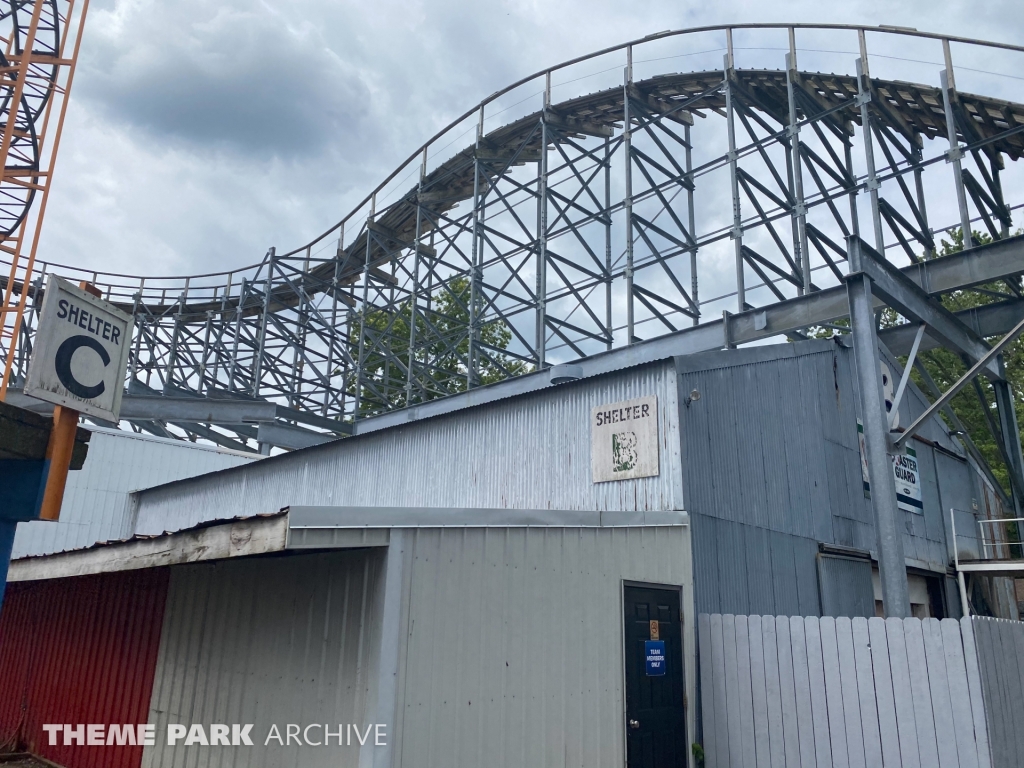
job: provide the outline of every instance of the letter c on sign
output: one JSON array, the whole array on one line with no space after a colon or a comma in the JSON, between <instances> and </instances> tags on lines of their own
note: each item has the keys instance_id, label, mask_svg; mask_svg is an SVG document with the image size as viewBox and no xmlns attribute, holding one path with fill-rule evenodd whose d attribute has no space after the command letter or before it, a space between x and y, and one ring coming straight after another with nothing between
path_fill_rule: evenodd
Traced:
<instances>
[{"instance_id":1,"label":"letter c on sign","mask_svg":"<svg viewBox=\"0 0 1024 768\"><path fill-rule=\"evenodd\" d=\"M105 368L110 362L110 356L100 342L89 336L77 335L68 338L59 346L55 357L55 371L60 382L73 394L84 399L95 398L104 392L106 386L102 381L95 385L89 386L80 383L74 376L71 369L71 361L74 354L80 347L88 347L94 350L100 357Z\"/></svg>"}]
</instances>

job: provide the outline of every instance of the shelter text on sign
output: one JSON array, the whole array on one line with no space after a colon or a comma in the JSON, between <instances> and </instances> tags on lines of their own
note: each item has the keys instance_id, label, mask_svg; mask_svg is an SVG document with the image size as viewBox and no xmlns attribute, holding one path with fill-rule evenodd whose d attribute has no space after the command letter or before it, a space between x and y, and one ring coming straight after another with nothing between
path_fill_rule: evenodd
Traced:
<instances>
[{"instance_id":1,"label":"shelter text on sign","mask_svg":"<svg viewBox=\"0 0 1024 768\"><path fill-rule=\"evenodd\" d=\"M24 394L103 419L117 422L122 398L124 374L128 361L133 322L131 317L112 305L54 275L49 275L36 338L25 386Z\"/></svg>"},{"instance_id":2,"label":"shelter text on sign","mask_svg":"<svg viewBox=\"0 0 1024 768\"><path fill-rule=\"evenodd\" d=\"M591 423L593 483L654 476L659 474L658 413L656 395L599 406L592 409Z\"/></svg>"}]
</instances>

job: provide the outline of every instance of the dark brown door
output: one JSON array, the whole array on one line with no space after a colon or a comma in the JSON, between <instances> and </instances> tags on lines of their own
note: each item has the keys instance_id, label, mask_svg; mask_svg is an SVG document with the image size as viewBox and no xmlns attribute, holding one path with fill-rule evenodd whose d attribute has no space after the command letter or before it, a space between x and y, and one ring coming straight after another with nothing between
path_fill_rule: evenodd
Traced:
<instances>
[{"instance_id":1,"label":"dark brown door","mask_svg":"<svg viewBox=\"0 0 1024 768\"><path fill-rule=\"evenodd\" d=\"M674 590L627 586L624 593L626 670L627 768L686 768L686 747L682 641L679 592ZM652 639L664 643L664 661L660 661L658 645L647 645ZM658 621L657 628L652 626L652 621ZM651 638L654 631L659 637Z\"/></svg>"}]
</instances>

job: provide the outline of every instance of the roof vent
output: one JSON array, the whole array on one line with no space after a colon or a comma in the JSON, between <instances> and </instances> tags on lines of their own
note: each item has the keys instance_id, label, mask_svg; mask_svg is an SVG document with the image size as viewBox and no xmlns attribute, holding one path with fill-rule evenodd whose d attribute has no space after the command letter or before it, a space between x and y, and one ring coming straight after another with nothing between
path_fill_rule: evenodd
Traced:
<instances>
[{"instance_id":1,"label":"roof vent","mask_svg":"<svg viewBox=\"0 0 1024 768\"><path fill-rule=\"evenodd\" d=\"M550 367L550 384L560 384L578 380L583 377L583 373L582 366L575 364L560 364Z\"/></svg>"}]
</instances>

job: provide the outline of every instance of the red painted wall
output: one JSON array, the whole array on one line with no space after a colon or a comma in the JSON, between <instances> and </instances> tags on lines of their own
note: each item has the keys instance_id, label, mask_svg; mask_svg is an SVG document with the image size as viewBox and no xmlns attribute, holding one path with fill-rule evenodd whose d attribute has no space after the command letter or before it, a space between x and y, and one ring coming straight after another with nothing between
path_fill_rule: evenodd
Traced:
<instances>
[{"instance_id":1,"label":"red painted wall","mask_svg":"<svg viewBox=\"0 0 1024 768\"><path fill-rule=\"evenodd\" d=\"M141 764L143 746L65 746L59 733L56 746L48 746L48 735L41 729L44 723L146 724L147 720L168 584L168 568L158 568L65 579L9 583L0 618L0 749L25 749L69 768L135 768Z\"/></svg>"}]
</instances>

